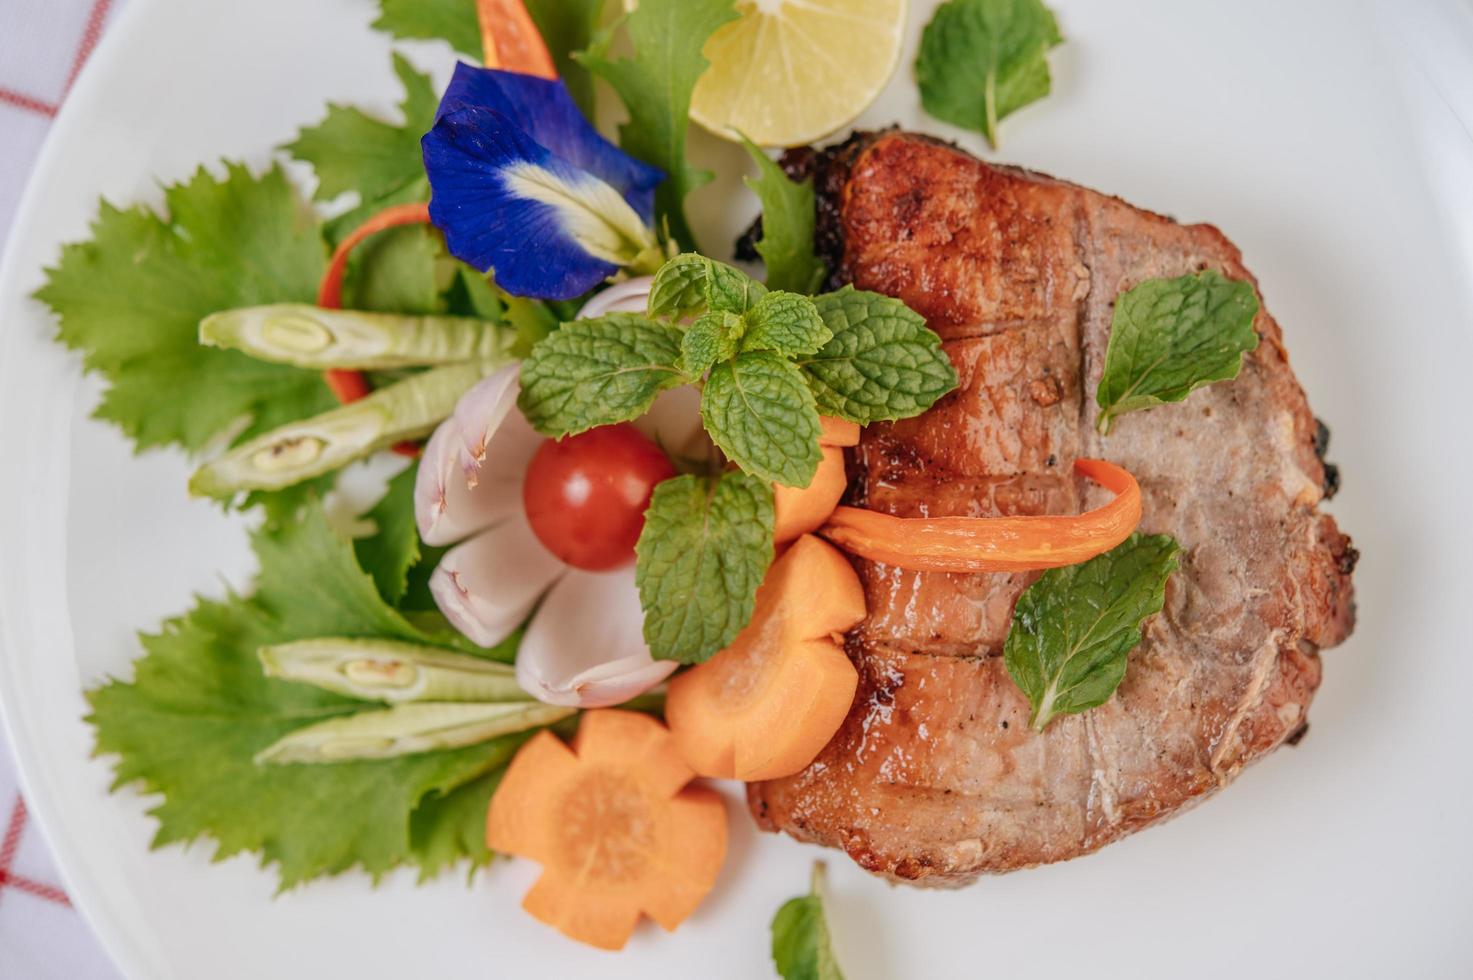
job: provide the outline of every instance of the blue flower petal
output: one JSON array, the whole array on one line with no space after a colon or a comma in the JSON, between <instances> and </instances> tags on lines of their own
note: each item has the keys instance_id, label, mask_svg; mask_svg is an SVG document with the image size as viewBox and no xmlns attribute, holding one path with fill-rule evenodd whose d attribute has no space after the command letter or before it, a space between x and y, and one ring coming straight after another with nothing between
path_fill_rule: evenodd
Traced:
<instances>
[{"instance_id":1,"label":"blue flower petal","mask_svg":"<svg viewBox=\"0 0 1473 980\"><path fill-rule=\"evenodd\" d=\"M443 115L422 141L425 165L432 184L430 218L444 233L451 253L483 271L494 270L497 284L512 294L565 300L581 295L617 271L616 250L641 233L653 244L653 236L613 187L547 151L500 112L480 108L462 108ZM619 239L621 229L631 234ZM633 242L631 250L646 243Z\"/></svg>"},{"instance_id":2,"label":"blue flower petal","mask_svg":"<svg viewBox=\"0 0 1473 980\"><path fill-rule=\"evenodd\" d=\"M665 177L663 172L625 154L596 131L581 113L561 81L458 63L438 109L436 120L463 108L489 109L503 115L537 143L561 159L596 176L619 191L647 224L652 220L654 189Z\"/></svg>"}]
</instances>

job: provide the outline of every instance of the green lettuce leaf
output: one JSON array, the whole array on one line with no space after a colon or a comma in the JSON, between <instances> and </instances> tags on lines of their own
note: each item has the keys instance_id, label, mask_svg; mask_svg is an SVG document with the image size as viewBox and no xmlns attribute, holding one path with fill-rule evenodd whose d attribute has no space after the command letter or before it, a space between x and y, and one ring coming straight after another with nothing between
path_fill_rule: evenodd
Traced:
<instances>
[{"instance_id":1,"label":"green lettuce leaf","mask_svg":"<svg viewBox=\"0 0 1473 980\"><path fill-rule=\"evenodd\" d=\"M320 765L256 765L252 756L292 730L317 721L381 707L332 694L317 687L265 678L256 657L260 646L319 636L346 635L440 643L441 637L421 631L383 602L371 578L357 566L350 544L333 534L319 508L312 508L301 523L255 534L254 543L261 569L255 597L198 602L194 610L142 639L146 655L136 662L133 681L114 680L88 693L99 753L117 756L115 786L134 785L163 799L150 811L159 823L153 846L212 838L216 860L249 850L276 867L282 890L312 878L358 867L376 878L394 867L411 864L427 875L463 857L482 864L489 856L476 840L484 821L485 778L505 765L527 735L520 734L456 750L383 760Z\"/></svg>"},{"instance_id":2,"label":"green lettuce leaf","mask_svg":"<svg viewBox=\"0 0 1473 980\"><path fill-rule=\"evenodd\" d=\"M706 40L722 24L737 17L732 0L642 0L625 21L634 56L611 61L612 31L599 36L576 60L610 84L620 96L630 117L620 128L619 141L623 150L664 171L669 176L656 190L656 221L665 223L673 239L688 250L698 247L684 214L684 201L689 192L711 180L711 172L692 168L685 151L691 95L696 82L709 63L701 51Z\"/></svg>"},{"instance_id":3,"label":"green lettuce leaf","mask_svg":"<svg viewBox=\"0 0 1473 980\"><path fill-rule=\"evenodd\" d=\"M1045 53L1063 40L1052 12L1039 0L949 0L938 8L923 33L915 71L924 109L934 117L982 133L992 147L997 147L997 123L1009 114L1047 95L1052 85Z\"/></svg>"},{"instance_id":4,"label":"green lettuce leaf","mask_svg":"<svg viewBox=\"0 0 1473 980\"><path fill-rule=\"evenodd\" d=\"M1146 536L1136 533L1116 548L1081 564L1048 570L1019 597L1004 648L1005 665L1012 679L1028 698L1033 710L1031 723L1039 732L1058 715L1078 713L1106 702L1126 675L1127 655L1141 640L1143 621L1163 609L1166 580L1177 565L1180 548L1170 535Z\"/></svg>"},{"instance_id":5,"label":"green lettuce leaf","mask_svg":"<svg viewBox=\"0 0 1473 980\"><path fill-rule=\"evenodd\" d=\"M1255 349L1260 341L1252 325L1260 306L1253 286L1245 281L1227 279L1213 270L1177 278L1148 280L1123 293L1116 300L1103 372L1095 397L1101 409L1096 424L1101 433L1109 433L1116 417L1127 412L1185 399L1194 389L1216 381L1235 379L1240 370L1244 353Z\"/></svg>"},{"instance_id":6,"label":"green lettuce leaf","mask_svg":"<svg viewBox=\"0 0 1473 980\"><path fill-rule=\"evenodd\" d=\"M379 0L380 14L371 26L397 38L407 40L445 40L457 52L479 62L483 55L481 33L474 0Z\"/></svg>"},{"instance_id":7,"label":"green lettuce leaf","mask_svg":"<svg viewBox=\"0 0 1473 980\"><path fill-rule=\"evenodd\" d=\"M418 468L417 463L406 468L389 481L385 495L364 517L375 525L374 534L354 540L355 555L359 565L371 575L383 599L391 606L397 606L406 595L409 571L421 560L420 541L414 513L414 486Z\"/></svg>"},{"instance_id":8,"label":"green lettuce leaf","mask_svg":"<svg viewBox=\"0 0 1473 980\"><path fill-rule=\"evenodd\" d=\"M699 663L730 643L751 618L757 590L773 557L773 488L760 480L734 470L712 480L684 474L656 486L636 548L636 577L645 616L644 636L655 658Z\"/></svg>"},{"instance_id":9,"label":"green lettuce leaf","mask_svg":"<svg viewBox=\"0 0 1473 980\"><path fill-rule=\"evenodd\" d=\"M189 181L165 187L163 216L141 206L122 210L103 202L90 241L67 245L36 296L59 316L59 340L82 354L85 367L102 375L109 384L95 416L117 424L141 449L172 444L195 452L229 430L243 439L333 407L332 395L316 373L257 361L237 352L203 347L197 341L199 321L210 313L231 308L285 302L313 302L326 253L316 224L306 215L281 170L274 167L257 178L240 165L227 163L223 180L200 169Z\"/></svg>"},{"instance_id":10,"label":"green lettuce leaf","mask_svg":"<svg viewBox=\"0 0 1473 980\"><path fill-rule=\"evenodd\" d=\"M394 70L404 88L404 97L399 106L403 121L396 124L373 118L357 108L330 104L322 122L300 130L295 140L282 148L294 158L312 165L319 182L313 198L325 202L355 191L365 204L374 204L424 176L419 139L432 125L439 98L428 76L415 70L407 60L396 53L393 58Z\"/></svg>"},{"instance_id":11,"label":"green lettuce leaf","mask_svg":"<svg viewBox=\"0 0 1473 980\"><path fill-rule=\"evenodd\" d=\"M766 285L771 289L810 294L819 288L827 273L826 267L813 248L816 221L815 196L811 178L802 182L793 181L755 144L743 137L744 146L758 167L758 178L744 177L745 184L758 195L762 210L761 235L755 246L765 265Z\"/></svg>"}]
</instances>

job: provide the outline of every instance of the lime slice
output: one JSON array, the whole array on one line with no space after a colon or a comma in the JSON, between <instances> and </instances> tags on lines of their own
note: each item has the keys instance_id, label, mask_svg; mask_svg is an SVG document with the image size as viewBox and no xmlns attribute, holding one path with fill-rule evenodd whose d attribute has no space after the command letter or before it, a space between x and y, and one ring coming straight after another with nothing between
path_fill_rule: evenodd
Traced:
<instances>
[{"instance_id":1,"label":"lime slice","mask_svg":"<svg viewBox=\"0 0 1473 980\"><path fill-rule=\"evenodd\" d=\"M741 132L763 147L794 146L821 139L848 124L875 100L895 70L904 38L907 0L737 0L738 19L721 26L702 49L711 63L694 88L691 117L717 135L735 140Z\"/></svg>"}]
</instances>

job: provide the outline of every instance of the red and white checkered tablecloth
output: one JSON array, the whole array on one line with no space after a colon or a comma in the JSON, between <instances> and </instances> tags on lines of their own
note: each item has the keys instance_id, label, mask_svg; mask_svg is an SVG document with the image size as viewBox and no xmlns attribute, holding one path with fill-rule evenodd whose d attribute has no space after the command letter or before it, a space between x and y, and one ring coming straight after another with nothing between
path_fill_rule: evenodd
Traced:
<instances>
[{"instance_id":1,"label":"red and white checkered tablecloth","mask_svg":"<svg viewBox=\"0 0 1473 980\"><path fill-rule=\"evenodd\" d=\"M0 0L0 244L6 239L29 174L47 132L77 74L124 0ZM0 980L110 980L120 975L63 890L46 842L28 811L19 789L11 751L0 728L0 904Z\"/></svg>"}]
</instances>

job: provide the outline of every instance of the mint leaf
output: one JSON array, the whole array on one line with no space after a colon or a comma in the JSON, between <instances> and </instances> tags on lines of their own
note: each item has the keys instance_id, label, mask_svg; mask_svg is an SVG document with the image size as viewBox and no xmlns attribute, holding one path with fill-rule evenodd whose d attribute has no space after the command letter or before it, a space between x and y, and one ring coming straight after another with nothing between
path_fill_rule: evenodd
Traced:
<instances>
[{"instance_id":1,"label":"mint leaf","mask_svg":"<svg viewBox=\"0 0 1473 980\"><path fill-rule=\"evenodd\" d=\"M661 391L684 383L686 379L675 365L680 357L681 333L677 329L631 313L614 313L569 323L538 342L522 366L519 405L530 423L543 434L555 437L581 432L597 426L631 420L643 414Z\"/></svg>"},{"instance_id":2,"label":"mint leaf","mask_svg":"<svg viewBox=\"0 0 1473 980\"><path fill-rule=\"evenodd\" d=\"M373 28L406 40L446 40L454 50L479 62L483 55L481 32L476 10L476 0L379 0L380 15L372 24Z\"/></svg>"},{"instance_id":3,"label":"mint leaf","mask_svg":"<svg viewBox=\"0 0 1473 980\"><path fill-rule=\"evenodd\" d=\"M832 334L813 303L807 296L785 291L774 291L765 295L745 314L746 330L742 336L740 349L744 352L759 350L775 351L788 357L814 354L832 338Z\"/></svg>"},{"instance_id":4,"label":"mint leaf","mask_svg":"<svg viewBox=\"0 0 1473 980\"><path fill-rule=\"evenodd\" d=\"M1116 417L1130 411L1184 400L1190 392L1210 382L1234 379L1239 373L1244 353L1256 349L1259 339L1252 325L1260 306L1254 288L1248 281L1229 280L1212 270L1177 278L1148 280L1123 293L1116 300L1103 371L1095 397L1101 409L1096 424L1101 433L1108 434Z\"/></svg>"},{"instance_id":5,"label":"mint leaf","mask_svg":"<svg viewBox=\"0 0 1473 980\"><path fill-rule=\"evenodd\" d=\"M816 355L799 361L811 387L820 412L864 424L876 421L906 418L920 414L958 385L957 375L937 336L925 326L925 320L897 299L848 287L813 298L814 305L833 336Z\"/></svg>"},{"instance_id":6,"label":"mint leaf","mask_svg":"<svg viewBox=\"0 0 1473 980\"><path fill-rule=\"evenodd\" d=\"M1128 652L1141 641L1143 620L1163 609L1166 579L1176 567L1180 548L1170 535L1146 536L1136 533L1114 549L1081 564L1048 570L1019 597L1003 652L1008 673L1033 706L1032 726L1041 731L1057 715L1077 713L1105 703L1125 676Z\"/></svg>"},{"instance_id":7,"label":"mint leaf","mask_svg":"<svg viewBox=\"0 0 1473 980\"><path fill-rule=\"evenodd\" d=\"M687 474L664 481L655 488L636 547L636 577L645 616L644 636L655 658L699 663L732 642L753 616L756 592L773 557L774 504L771 485L740 472L729 472L711 480Z\"/></svg>"},{"instance_id":8,"label":"mint leaf","mask_svg":"<svg viewBox=\"0 0 1473 980\"><path fill-rule=\"evenodd\" d=\"M647 301L648 316L677 319L706 310L709 304L706 290L710 260L696 253L682 253L666 262L654 275Z\"/></svg>"},{"instance_id":9,"label":"mint leaf","mask_svg":"<svg viewBox=\"0 0 1473 980\"><path fill-rule=\"evenodd\" d=\"M1063 41L1053 14L1040 0L949 0L938 8L923 33L915 70L924 109L934 117L982 133L993 148L997 146L997 124L1002 118L1049 93L1051 84L1046 51Z\"/></svg>"},{"instance_id":10,"label":"mint leaf","mask_svg":"<svg viewBox=\"0 0 1473 980\"><path fill-rule=\"evenodd\" d=\"M66 246L36 296L58 315L60 341L83 354L83 365L109 382L96 416L119 425L140 449L171 444L196 451L243 420L249 420L239 439L330 409L336 403L316 372L256 361L238 352L202 347L198 342L198 323L208 314L232 308L287 302L314 302L326 255L320 235L278 167L255 178L240 164L226 164L223 180L200 170L186 182L165 187L165 218L141 206L121 211L103 202L90 241Z\"/></svg>"},{"instance_id":11,"label":"mint leaf","mask_svg":"<svg viewBox=\"0 0 1473 980\"><path fill-rule=\"evenodd\" d=\"M815 862L809 894L791 899L778 910L771 924L772 942L772 957L778 973L785 980L844 980L834 954L825 912L825 867L822 861Z\"/></svg>"},{"instance_id":12,"label":"mint leaf","mask_svg":"<svg viewBox=\"0 0 1473 980\"><path fill-rule=\"evenodd\" d=\"M372 576L381 596L389 605L398 605L405 595L409 570L420 560L420 542L415 520L413 491L418 464L408 467L389 481L385 495L364 517L376 526L373 535L356 539L354 545L357 562Z\"/></svg>"},{"instance_id":13,"label":"mint leaf","mask_svg":"<svg viewBox=\"0 0 1473 980\"><path fill-rule=\"evenodd\" d=\"M424 177L420 139L433 122L439 99L429 77L416 71L406 59L395 53L393 67L404 88L404 98L400 105L403 123L395 124L376 119L355 108L330 104L325 118L317 125L300 129L296 139L282 148L294 158L312 165L319 182L313 198L328 202L348 192L357 192L363 202L375 202Z\"/></svg>"},{"instance_id":14,"label":"mint leaf","mask_svg":"<svg viewBox=\"0 0 1473 980\"><path fill-rule=\"evenodd\" d=\"M697 245L683 211L687 193L712 179L710 172L693 168L687 160L685 149L691 95L696 82L709 63L700 50L718 26L737 17L731 0L642 0L624 21L633 49L633 57L609 60L614 32L602 35L574 59L615 88L631 118L619 128L620 147L638 158L665 171L668 177L656 190L656 223L664 222L674 240L689 249Z\"/></svg>"},{"instance_id":15,"label":"mint leaf","mask_svg":"<svg viewBox=\"0 0 1473 980\"><path fill-rule=\"evenodd\" d=\"M745 327L742 317L735 313L711 311L700 315L686 331L682 339L680 368L687 376L694 379L702 377L716 362L730 359L736 354L738 339Z\"/></svg>"},{"instance_id":16,"label":"mint leaf","mask_svg":"<svg viewBox=\"0 0 1473 980\"><path fill-rule=\"evenodd\" d=\"M801 182L793 181L755 144L743 136L743 143L759 170L758 178L744 177L744 183L757 194L761 205L761 237L755 246L765 265L767 287L811 295L824 280L827 270L813 250L816 217L815 200L812 178Z\"/></svg>"},{"instance_id":17,"label":"mint leaf","mask_svg":"<svg viewBox=\"0 0 1473 980\"><path fill-rule=\"evenodd\" d=\"M484 863L487 854L471 842L484 828L484 811L463 804L448 810L458 790L505 765L526 736L512 736L460 749L382 760L320 765L257 765L252 757L287 733L315 722L382 707L336 695L317 687L265 678L256 656L260 646L337 634L437 643L383 603L371 579L357 567L351 546L331 531L319 507L311 509L302 523L254 535L261 571L256 597L199 602L193 611L143 639L146 655L136 663L132 682L112 681L88 693L99 752L117 755L115 787L138 783L144 792L163 795L151 812L159 823L153 846L213 837L216 860L249 850L276 867L283 890L311 878L359 867L376 878L397 865L418 865L425 874L463 857ZM433 810L417 821L422 804Z\"/></svg>"},{"instance_id":18,"label":"mint leaf","mask_svg":"<svg viewBox=\"0 0 1473 980\"><path fill-rule=\"evenodd\" d=\"M746 472L790 487L807 487L823 455L818 443L821 426L813 396L800 371L787 360L771 352L746 353L712 368L701 398L701 414L706 429L717 446Z\"/></svg>"},{"instance_id":19,"label":"mint leaf","mask_svg":"<svg viewBox=\"0 0 1473 980\"><path fill-rule=\"evenodd\" d=\"M677 319L708 310L744 313L758 303L767 292L766 288L736 268L695 253L682 253L664 264L655 274L648 297L648 312L651 317Z\"/></svg>"}]
</instances>

